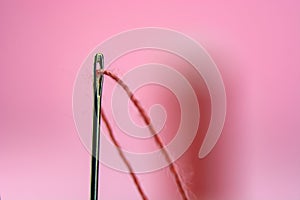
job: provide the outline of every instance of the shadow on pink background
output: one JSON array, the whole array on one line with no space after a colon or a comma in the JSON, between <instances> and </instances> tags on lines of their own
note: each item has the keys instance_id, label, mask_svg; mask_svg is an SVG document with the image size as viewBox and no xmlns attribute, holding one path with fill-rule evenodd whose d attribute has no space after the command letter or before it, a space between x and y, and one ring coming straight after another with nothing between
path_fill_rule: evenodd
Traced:
<instances>
[{"instance_id":1,"label":"shadow on pink background","mask_svg":"<svg viewBox=\"0 0 300 200\"><path fill-rule=\"evenodd\" d=\"M153 1L149 2L133 1L86 1L81 3L64 1L11 1L5 0L0 2L1 45L0 64L0 106L0 192L2 200L38 200L43 199L74 200L89 199L89 177L90 157L81 142L75 128L72 112L72 92L76 74L87 55L95 46L109 37L122 31L140 27L154 26L174 29L192 37L204 46L216 63L223 77L227 94L227 116L223 133L214 150L204 160L199 160L197 156L191 156L200 146L203 135L199 135L186 154L177 161L184 171L191 162L194 173L190 186L192 192L202 200L296 200L300 198L300 161L299 112L300 92L298 88L300 82L299 59L300 45L300 4L296 1L229 1L225 3L217 1L202 2L198 1ZM100 194L103 200L132 199L139 199L136 191L129 176L101 165ZM165 169L154 173L140 175L143 186L151 199L180 199ZM165 185L162 179L169 182Z\"/></svg>"}]
</instances>

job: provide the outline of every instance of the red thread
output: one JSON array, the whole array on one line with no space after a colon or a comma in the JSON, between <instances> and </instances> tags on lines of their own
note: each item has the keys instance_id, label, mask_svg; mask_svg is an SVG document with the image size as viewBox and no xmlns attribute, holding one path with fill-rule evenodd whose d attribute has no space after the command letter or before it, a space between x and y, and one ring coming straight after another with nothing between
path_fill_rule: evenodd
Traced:
<instances>
[{"instance_id":1,"label":"red thread","mask_svg":"<svg viewBox=\"0 0 300 200\"><path fill-rule=\"evenodd\" d=\"M165 148L161 139L156 133L152 124L146 112L140 104L140 103L135 97L127 85L116 75L106 70L105 70L98 71L98 74L103 74L108 76L117 82L126 92L130 99L138 110L142 117L145 123L148 127L153 136L155 141L159 148L161 148L163 154L167 162L170 163L169 168L175 179L176 184L183 200L188 200L187 195L183 187L183 183L181 181L178 173L173 163L169 154ZM135 184L138 189L141 188L138 182L135 182ZM107 126L110 126L107 120L106 122ZM130 166L129 162L126 160L127 161L129 166ZM131 174L134 174L132 170ZM126 165L127 165L125 161L124 161Z\"/></svg>"}]
</instances>

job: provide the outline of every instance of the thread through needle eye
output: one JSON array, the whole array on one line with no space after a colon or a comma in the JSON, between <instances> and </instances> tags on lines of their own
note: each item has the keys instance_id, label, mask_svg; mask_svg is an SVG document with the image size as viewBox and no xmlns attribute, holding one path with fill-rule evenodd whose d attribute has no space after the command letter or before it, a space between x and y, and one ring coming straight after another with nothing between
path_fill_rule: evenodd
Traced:
<instances>
[{"instance_id":1,"label":"thread through needle eye","mask_svg":"<svg viewBox=\"0 0 300 200\"><path fill-rule=\"evenodd\" d=\"M170 163L169 167L171 172L174 176L176 184L183 200L188 200L188 198L185 190L183 187L183 183L180 179L179 175L175 166L173 163L171 158L160 137L156 133L148 115L147 116L146 112L127 85L116 75L108 71L103 69L104 65L103 55L99 53L95 55L94 62L94 101L93 124L92 154L91 171L91 200L98 200L98 193L99 171L99 162L100 140L100 118L101 116L109 132L109 134L114 144L117 148L120 156L127 167L134 182L143 200L148 200L138 180L130 163L122 152L120 144L116 140L111 127L103 111L101 111L101 102L103 85L103 81L104 75L108 76L115 81L124 89L128 96L140 113L144 121L153 135L154 139L156 143L160 148L167 162ZM97 69L98 63L99 65L99 69Z\"/></svg>"},{"instance_id":2,"label":"thread through needle eye","mask_svg":"<svg viewBox=\"0 0 300 200\"><path fill-rule=\"evenodd\" d=\"M102 97L103 81L103 76L102 74L98 74L99 71L103 70L104 66L104 61L103 54L99 53L97 53L94 58L94 67L93 71L94 75L93 85L94 93L93 119L93 124L92 145L91 170L91 175L90 196L90 200L98 200L98 193L99 173L99 163L100 141L100 131L101 101Z\"/></svg>"}]
</instances>

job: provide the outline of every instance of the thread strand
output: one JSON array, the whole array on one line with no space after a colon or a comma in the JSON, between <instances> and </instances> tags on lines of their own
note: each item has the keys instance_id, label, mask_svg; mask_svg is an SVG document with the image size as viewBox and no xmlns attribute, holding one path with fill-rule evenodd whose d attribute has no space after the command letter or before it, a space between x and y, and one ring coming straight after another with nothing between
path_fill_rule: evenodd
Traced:
<instances>
[{"instance_id":1,"label":"thread strand","mask_svg":"<svg viewBox=\"0 0 300 200\"><path fill-rule=\"evenodd\" d=\"M143 120L148 127L154 138L155 142L160 149L161 149L164 156L167 162L170 163L169 168L175 179L175 182L183 200L188 200L188 198L185 190L184 189L183 184L177 171L175 165L174 165L170 156L167 150L168 149L165 149L162 141L158 134L156 132L150 120L150 119L145 110L141 105L127 85L116 75L106 70L102 70L97 72L100 74L103 74L108 76L120 85L124 90L125 91L132 102L138 110L141 115L143 119Z\"/></svg>"}]
</instances>

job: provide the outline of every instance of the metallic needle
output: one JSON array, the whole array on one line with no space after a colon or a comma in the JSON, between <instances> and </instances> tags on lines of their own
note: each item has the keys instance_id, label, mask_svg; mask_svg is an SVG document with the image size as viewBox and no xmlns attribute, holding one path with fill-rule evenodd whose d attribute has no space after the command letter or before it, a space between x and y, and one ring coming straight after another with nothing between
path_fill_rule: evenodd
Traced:
<instances>
[{"instance_id":1,"label":"metallic needle","mask_svg":"<svg viewBox=\"0 0 300 200\"><path fill-rule=\"evenodd\" d=\"M97 75L97 71L103 69L104 67L104 61L103 54L99 53L97 53L94 58L94 84L93 82L94 94L93 125L92 146L91 168L91 176L90 195L90 200L98 200L98 193L99 171L99 163L100 143L100 126L101 106L101 102L103 83L103 74Z\"/></svg>"}]
</instances>

